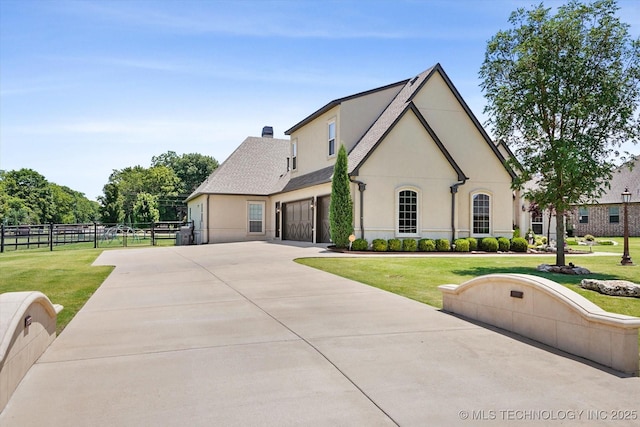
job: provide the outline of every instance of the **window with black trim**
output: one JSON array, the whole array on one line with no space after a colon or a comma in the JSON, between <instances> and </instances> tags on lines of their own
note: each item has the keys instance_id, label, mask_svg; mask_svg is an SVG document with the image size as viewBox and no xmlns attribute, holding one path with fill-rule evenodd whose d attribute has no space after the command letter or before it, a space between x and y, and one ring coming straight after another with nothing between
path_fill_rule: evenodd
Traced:
<instances>
[{"instance_id":1,"label":"window with black trim","mask_svg":"<svg viewBox=\"0 0 640 427\"><path fill-rule=\"evenodd\" d=\"M619 223L620 220L619 207L615 206L612 206L608 208L609 212L609 223Z\"/></svg>"},{"instance_id":2,"label":"window with black trim","mask_svg":"<svg viewBox=\"0 0 640 427\"><path fill-rule=\"evenodd\" d=\"M417 234L418 228L418 195L416 191L410 190L403 190L398 193L398 234Z\"/></svg>"},{"instance_id":3,"label":"window with black trim","mask_svg":"<svg viewBox=\"0 0 640 427\"><path fill-rule=\"evenodd\" d=\"M579 217L579 223L580 223L584 224L589 223L589 215L588 208L579 208L579 213L578 211Z\"/></svg>"},{"instance_id":4,"label":"window with black trim","mask_svg":"<svg viewBox=\"0 0 640 427\"><path fill-rule=\"evenodd\" d=\"M291 166L292 170L296 170L297 168L297 140L292 141L291 152Z\"/></svg>"},{"instance_id":5,"label":"window with black trim","mask_svg":"<svg viewBox=\"0 0 640 427\"><path fill-rule=\"evenodd\" d=\"M480 193L473 196L473 234L490 234L490 195Z\"/></svg>"},{"instance_id":6,"label":"window with black trim","mask_svg":"<svg viewBox=\"0 0 640 427\"><path fill-rule=\"evenodd\" d=\"M264 233L264 202L248 202L248 232L260 234Z\"/></svg>"},{"instance_id":7,"label":"window with black trim","mask_svg":"<svg viewBox=\"0 0 640 427\"><path fill-rule=\"evenodd\" d=\"M335 121L332 121L328 123L328 155L333 157L336 153L336 125Z\"/></svg>"}]
</instances>

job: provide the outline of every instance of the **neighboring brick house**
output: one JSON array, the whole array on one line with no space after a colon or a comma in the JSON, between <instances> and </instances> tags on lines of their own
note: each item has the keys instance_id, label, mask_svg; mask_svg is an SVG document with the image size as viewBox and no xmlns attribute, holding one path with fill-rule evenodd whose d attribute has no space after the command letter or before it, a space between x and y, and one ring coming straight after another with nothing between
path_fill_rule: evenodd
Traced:
<instances>
[{"instance_id":1,"label":"neighboring brick house","mask_svg":"<svg viewBox=\"0 0 640 427\"><path fill-rule=\"evenodd\" d=\"M630 170L628 165L621 166L614 171L609 189L594 203L575 207L572 213L568 215L568 225L573 228L574 236L583 236L589 234L595 236L624 236L624 207L621 194L627 189L631 194L631 200L628 206L629 236L640 236L640 156L633 161L633 166Z\"/></svg>"}]
</instances>

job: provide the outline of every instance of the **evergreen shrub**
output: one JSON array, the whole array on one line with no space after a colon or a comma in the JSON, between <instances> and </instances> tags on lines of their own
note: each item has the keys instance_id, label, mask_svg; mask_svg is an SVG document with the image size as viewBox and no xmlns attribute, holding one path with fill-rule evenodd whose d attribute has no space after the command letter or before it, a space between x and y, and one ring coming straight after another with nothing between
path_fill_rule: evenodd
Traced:
<instances>
[{"instance_id":1,"label":"evergreen shrub","mask_svg":"<svg viewBox=\"0 0 640 427\"><path fill-rule=\"evenodd\" d=\"M369 245L368 244L368 240L359 238L352 242L351 249L355 251L364 251L368 250Z\"/></svg>"},{"instance_id":2,"label":"evergreen shrub","mask_svg":"<svg viewBox=\"0 0 640 427\"><path fill-rule=\"evenodd\" d=\"M415 252L417 249L417 241L414 239L407 238L409 239L403 239L402 244L402 251L407 252Z\"/></svg>"},{"instance_id":3,"label":"evergreen shrub","mask_svg":"<svg viewBox=\"0 0 640 427\"><path fill-rule=\"evenodd\" d=\"M386 252L388 249L387 241L383 239L374 239L372 242L372 250L376 252Z\"/></svg>"},{"instance_id":4,"label":"evergreen shrub","mask_svg":"<svg viewBox=\"0 0 640 427\"><path fill-rule=\"evenodd\" d=\"M469 240L460 238L461 239L456 239L454 242L455 248L455 252L469 252L470 248Z\"/></svg>"},{"instance_id":5,"label":"evergreen shrub","mask_svg":"<svg viewBox=\"0 0 640 427\"><path fill-rule=\"evenodd\" d=\"M436 248L435 241L431 239L420 239L418 243L418 249L423 252L432 252L436 250Z\"/></svg>"},{"instance_id":6,"label":"evergreen shrub","mask_svg":"<svg viewBox=\"0 0 640 427\"><path fill-rule=\"evenodd\" d=\"M469 251L476 251L478 248L478 241L476 238L470 237L466 239L469 243Z\"/></svg>"},{"instance_id":7,"label":"evergreen shrub","mask_svg":"<svg viewBox=\"0 0 640 427\"><path fill-rule=\"evenodd\" d=\"M515 252L520 252L524 253L527 252L528 248L528 243L526 239L521 237L516 237L511 240L511 242L510 249Z\"/></svg>"},{"instance_id":8,"label":"evergreen shrub","mask_svg":"<svg viewBox=\"0 0 640 427\"><path fill-rule=\"evenodd\" d=\"M498 240L495 238L491 237L487 237L482 239L481 244L481 248L483 251L490 252L497 252L499 247Z\"/></svg>"},{"instance_id":9,"label":"evergreen shrub","mask_svg":"<svg viewBox=\"0 0 640 427\"><path fill-rule=\"evenodd\" d=\"M435 243L436 249L436 251L441 252L449 252L450 250L450 241L447 239L436 239Z\"/></svg>"},{"instance_id":10,"label":"evergreen shrub","mask_svg":"<svg viewBox=\"0 0 640 427\"><path fill-rule=\"evenodd\" d=\"M398 239L392 238L387 241L388 245L388 251L394 252L398 252L402 250L402 241Z\"/></svg>"},{"instance_id":11,"label":"evergreen shrub","mask_svg":"<svg viewBox=\"0 0 640 427\"><path fill-rule=\"evenodd\" d=\"M501 237L497 239L498 245L498 250L502 252L508 252L510 249L510 240L504 237Z\"/></svg>"}]
</instances>

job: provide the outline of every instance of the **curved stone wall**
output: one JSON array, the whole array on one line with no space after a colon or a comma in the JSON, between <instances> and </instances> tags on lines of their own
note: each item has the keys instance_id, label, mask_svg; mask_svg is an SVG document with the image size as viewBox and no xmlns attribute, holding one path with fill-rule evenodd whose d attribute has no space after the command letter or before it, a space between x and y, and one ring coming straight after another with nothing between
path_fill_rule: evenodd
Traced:
<instances>
[{"instance_id":1,"label":"curved stone wall","mask_svg":"<svg viewBox=\"0 0 640 427\"><path fill-rule=\"evenodd\" d=\"M479 321L513 332L559 349L629 374L639 375L638 333L640 318L607 312L575 292L553 281L540 277L521 274L493 274L477 277L459 285L443 285L439 287L443 294L443 310Z\"/></svg>"},{"instance_id":2,"label":"curved stone wall","mask_svg":"<svg viewBox=\"0 0 640 427\"><path fill-rule=\"evenodd\" d=\"M0 294L0 413L4 408L13 392L29 369L37 360L55 338L57 315L63 308L59 305L54 305L43 293L33 291L31 292L12 292Z\"/></svg>"}]
</instances>

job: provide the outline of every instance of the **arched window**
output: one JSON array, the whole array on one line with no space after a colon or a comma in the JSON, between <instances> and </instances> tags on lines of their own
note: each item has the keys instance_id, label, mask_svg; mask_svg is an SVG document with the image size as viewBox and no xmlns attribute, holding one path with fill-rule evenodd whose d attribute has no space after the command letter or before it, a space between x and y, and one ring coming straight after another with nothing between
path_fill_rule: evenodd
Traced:
<instances>
[{"instance_id":1,"label":"arched window","mask_svg":"<svg viewBox=\"0 0 640 427\"><path fill-rule=\"evenodd\" d=\"M491 233L490 226L490 196L483 193L473 195L473 235L482 234L488 235Z\"/></svg>"},{"instance_id":2,"label":"arched window","mask_svg":"<svg viewBox=\"0 0 640 427\"><path fill-rule=\"evenodd\" d=\"M416 191L408 189L403 189L398 192L398 222L397 231L399 235L416 235L418 232L418 194Z\"/></svg>"}]
</instances>

